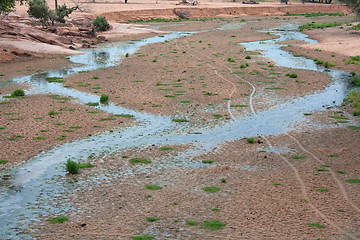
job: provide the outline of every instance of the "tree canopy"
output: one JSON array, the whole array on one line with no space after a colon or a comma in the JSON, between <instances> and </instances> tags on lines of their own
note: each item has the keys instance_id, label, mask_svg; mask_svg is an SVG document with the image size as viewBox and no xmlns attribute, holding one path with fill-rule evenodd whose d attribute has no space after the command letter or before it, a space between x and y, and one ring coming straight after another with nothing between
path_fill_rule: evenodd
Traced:
<instances>
[{"instance_id":1,"label":"tree canopy","mask_svg":"<svg viewBox=\"0 0 360 240\"><path fill-rule=\"evenodd\" d=\"M15 0L0 0L0 15L4 16L11 12L15 10Z\"/></svg>"}]
</instances>

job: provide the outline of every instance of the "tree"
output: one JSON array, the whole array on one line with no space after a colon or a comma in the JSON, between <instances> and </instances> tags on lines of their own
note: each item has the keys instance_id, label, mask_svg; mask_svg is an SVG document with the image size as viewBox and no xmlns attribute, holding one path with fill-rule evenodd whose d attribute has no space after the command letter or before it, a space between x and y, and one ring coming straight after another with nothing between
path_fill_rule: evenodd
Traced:
<instances>
[{"instance_id":1,"label":"tree","mask_svg":"<svg viewBox=\"0 0 360 240\"><path fill-rule=\"evenodd\" d=\"M11 12L15 10L15 0L0 0L0 16L5 16Z\"/></svg>"},{"instance_id":2,"label":"tree","mask_svg":"<svg viewBox=\"0 0 360 240\"><path fill-rule=\"evenodd\" d=\"M339 0L339 1L344 3L352 8L356 16L356 20L360 21L360 0Z\"/></svg>"},{"instance_id":3,"label":"tree","mask_svg":"<svg viewBox=\"0 0 360 240\"><path fill-rule=\"evenodd\" d=\"M33 17L39 19L39 20L42 24L44 27L48 27L48 23L50 18L50 11L47 5L45 0L32 0L28 2L29 6L28 13L30 17Z\"/></svg>"},{"instance_id":4,"label":"tree","mask_svg":"<svg viewBox=\"0 0 360 240\"><path fill-rule=\"evenodd\" d=\"M31 0L27 3L29 3L29 7L28 12L29 16L37 18L42 24L46 29L49 25L49 21L53 26L55 21L61 23L65 23L65 17L68 17L70 13L71 14L74 9L75 8L69 8L64 4L56 9L54 10L50 10L45 0Z\"/></svg>"}]
</instances>

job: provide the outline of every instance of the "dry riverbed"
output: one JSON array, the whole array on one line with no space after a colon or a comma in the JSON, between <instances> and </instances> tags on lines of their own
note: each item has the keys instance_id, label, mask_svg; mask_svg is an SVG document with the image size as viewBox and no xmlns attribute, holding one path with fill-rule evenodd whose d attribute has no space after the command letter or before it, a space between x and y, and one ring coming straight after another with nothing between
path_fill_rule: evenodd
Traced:
<instances>
[{"instance_id":1,"label":"dry riverbed","mask_svg":"<svg viewBox=\"0 0 360 240\"><path fill-rule=\"evenodd\" d=\"M347 106L309 114L303 126L295 129L288 133L275 136L254 136L254 144L244 139L223 143L210 152L198 153L193 156L190 152L197 148L196 143L184 145L156 145L145 148L133 148L107 157L90 159L95 168L82 170L78 176L69 175L57 181L76 179L73 183L76 190L62 197L75 205L76 210L67 212L68 221L61 224L51 224L44 219L28 233L39 239L129 239L135 236L153 236L157 239L353 239L360 238L359 225L359 183L348 183L348 179L359 179L360 172L358 167L360 156L356 140L360 138L360 131L345 127L349 125L359 126L359 117L351 116L352 107ZM189 124L200 125L218 124L231 120L230 112L236 116L251 115L249 97L253 91L250 83L257 89L253 98L253 109L257 112L322 89L328 85L330 80L326 73L282 68L264 58L259 53L246 51L238 42L273 39L275 36L257 30L293 23L303 24L314 19L301 17L263 17L238 19L214 20L206 22L191 22L184 24L150 24L162 30L187 31L214 29L226 25L230 29L201 32L165 42L144 46L136 53L124 58L118 66L81 73L65 78L64 85L89 93L109 95L110 101L129 109L189 120ZM8 166L22 161L59 143L84 137L97 132L133 125L133 120L104 113L61 96L45 95L31 95L24 98L12 98L0 105L1 145L5 147L0 158L9 159ZM332 52L328 49L310 50L304 51L303 42L289 41L284 49L313 58L330 58L339 63L333 67L359 73L358 66L342 64L344 53ZM332 21L347 21L351 16L332 17ZM104 175L110 177L103 181L91 181ZM127 41L130 45L136 38L128 37ZM327 22L328 18L324 17L316 21ZM62 200L54 200L54 205L61 204ZM309 31L310 36L318 31ZM297 74L294 79L289 74Z\"/></svg>"}]
</instances>

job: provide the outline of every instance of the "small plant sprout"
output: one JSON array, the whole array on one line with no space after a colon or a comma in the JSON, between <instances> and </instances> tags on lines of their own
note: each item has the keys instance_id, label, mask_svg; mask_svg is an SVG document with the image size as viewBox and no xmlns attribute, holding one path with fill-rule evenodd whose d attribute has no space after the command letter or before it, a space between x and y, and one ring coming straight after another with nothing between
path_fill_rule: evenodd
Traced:
<instances>
[{"instance_id":1,"label":"small plant sprout","mask_svg":"<svg viewBox=\"0 0 360 240\"><path fill-rule=\"evenodd\" d=\"M220 181L222 183L226 183L228 181L224 178L221 178Z\"/></svg>"}]
</instances>

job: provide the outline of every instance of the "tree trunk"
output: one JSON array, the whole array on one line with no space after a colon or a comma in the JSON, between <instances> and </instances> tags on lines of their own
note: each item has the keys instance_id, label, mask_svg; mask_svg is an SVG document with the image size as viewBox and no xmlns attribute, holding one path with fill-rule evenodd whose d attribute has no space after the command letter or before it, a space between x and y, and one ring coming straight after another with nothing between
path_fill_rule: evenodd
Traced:
<instances>
[{"instance_id":1,"label":"tree trunk","mask_svg":"<svg viewBox=\"0 0 360 240\"><path fill-rule=\"evenodd\" d=\"M58 5L57 0L55 0L55 9L59 8L58 7Z\"/></svg>"}]
</instances>

